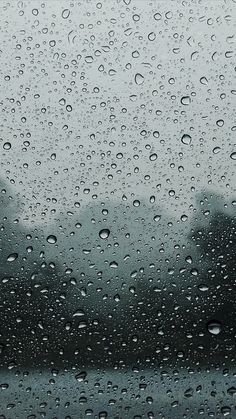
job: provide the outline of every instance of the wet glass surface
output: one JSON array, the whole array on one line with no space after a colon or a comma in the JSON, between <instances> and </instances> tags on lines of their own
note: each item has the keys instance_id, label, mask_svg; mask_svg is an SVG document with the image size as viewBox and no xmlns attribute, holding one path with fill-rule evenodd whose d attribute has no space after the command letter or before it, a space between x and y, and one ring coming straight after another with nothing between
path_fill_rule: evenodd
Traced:
<instances>
[{"instance_id":1,"label":"wet glass surface","mask_svg":"<svg viewBox=\"0 0 236 419\"><path fill-rule=\"evenodd\" d=\"M107 0L103 1L29 1L0 2L1 110L0 231L0 319L0 419L37 419L43 417L52 419L105 418L123 419L236 417L235 400L236 393L235 328L236 319L235 230L236 186L235 163L236 157L235 82L236 0L182 1Z\"/></svg>"}]
</instances>

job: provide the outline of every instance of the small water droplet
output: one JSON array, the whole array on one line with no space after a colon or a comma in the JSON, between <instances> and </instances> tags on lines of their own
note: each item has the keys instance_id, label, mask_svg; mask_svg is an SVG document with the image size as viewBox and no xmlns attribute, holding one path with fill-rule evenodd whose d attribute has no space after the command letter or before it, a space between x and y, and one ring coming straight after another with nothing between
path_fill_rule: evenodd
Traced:
<instances>
[{"instance_id":1,"label":"small water droplet","mask_svg":"<svg viewBox=\"0 0 236 419\"><path fill-rule=\"evenodd\" d=\"M234 153L231 153L230 157L232 160L236 160L236 152L232 152Z\"/></svg>"}]
</instances>

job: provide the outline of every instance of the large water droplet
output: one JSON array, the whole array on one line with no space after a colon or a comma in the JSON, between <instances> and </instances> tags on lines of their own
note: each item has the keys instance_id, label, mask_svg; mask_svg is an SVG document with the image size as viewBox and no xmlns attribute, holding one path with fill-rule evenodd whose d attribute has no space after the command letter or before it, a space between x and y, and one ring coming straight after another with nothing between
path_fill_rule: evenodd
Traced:
<instances>
[{"instance_id":1,"label":"large water droplet","mask_svg":"<svg viewBox=\"0 0 236 419\"><path fill-rule=\"evenodd\" d=\"M189 105L191 102L191 98L188 96L183 96L181 99L181 104L184 105Z\"/></svg>"},{"instance_id":2,"label":"large water droplet","mask_svg":"<svg viewBox=\"0 0 236 419\"><path fill-rule=\"evenodd\" d=\"M82 372L78 373L75 377L78 382L80 382L84 381L87 375L88 374L84 371L80 371Z\"/></svg>"},{"instance_id":3,"label":"large water droplet","mask_svg":"<svg viewBox=\"0 0 236 419\"><path fill-rule=\"evenodd\" d=\"M134 200L133 202L133 206L138 207L140 206L140 201L138 200Z\"/></svg>"},{"instance_id":4,"label":"large water droplet","mask_svg":"<svg viewBox=\"0 0 236 419\"><path fill-rule=\"evenodd\" d=\"M11 262L15 261L18 257L18 253L14 253L10 254L7 258L7 261L10 262Z\"/></svg>"},{"instance_id":5,"label":"large water droplet","mask_svg":"<svg viewBox=\"0 0 236 419\"><path fill-rule=\"evenodd\" d=\"M214 335L218 335L221 331L221 329L222 327L220 322L215 320L212 320L207 323L207 328L210 333Z\"/></svg>"},{"instance_id":6,"label":"large water droplet","mask_svg":"<svg viewBox=\"0 0 236 419\"><path fill-rule=\"evenodd\" d=\"M135 83L138 85L142 85L144 81L144 77L139 73L138 72L135 76Z\"/></svg>"},{"instance_id":7,"label":"large water droplet","mask_svg":"<svg viewBox=\"0 0 236 419\"><path fill-rule=\"evenodd\" d=\"M221 148L219 147L214 147L213 152L214 154L218 154L221 150Z\"/></svg>"},{"instance_id":8,"label":"large water droplet","mask_svg":"<svg viewBox=\"0 0 236 419\"><path fill-rule=\"evenodd\" d=\"M11 148L11 143L9 142L5 142L3 146L4 149L6 150L10 150Z\"/></svg>"},{"instance_id":9,"label":"large water droplet","mask_svg":"<svg viewBox=\"0 0 236 419\"><path fill-rule=\"evenodd\" d=\"M108 229L102 229L101 231L100 229L99 236L101 239L106 239L108 238L110 234L110 230Z\"/></svg>"},{"instance_id":10,"label":"large water droplet","mask_svg":"<svg viewBox=\"0 0 236 419\"><path fill-rule=\"evenodd\" d=\"M62 18L67 19L68 18L70 14L70 10L68 9L64 9L62 12Z\"/></svg>"},{"instance_id":11,"label":"large water droplet","mask_svg":"<svg viewBox=\"0 0 236 419\"><path fill-rule=\"evenodd\" d=\"M150 155L149 160L151 161L155 161L157 159L157 155L158 154L154 153Z\"/></svg>"},{"instance_id":12,"label":"large water droplet","mask_svg":"<svg viewBox=\"0 0 236 419\"><path fill-rule=\"evenodd\" d=\"M192 140L191 136L187 134L184 134L181 139L181 142L185 145L190 145Z\"/></svg>"},{"instance_id":13,"label":"large water droplet","mask_svg":"<svg viewBox=\"0 0 236 419\"><path fill-rule=\"evenodd\" d=\"M57 240L56 236L52 235L49 235L47 238L47 242L51 244L55 244L57 241Z\"/></svg>"},{"instance_id":14,"label":"large water droplet","mask_svg":"<svg viewBox=\"0 0 236 419\"><path fill-rule=\"evenodd\" d=\"M236 160L236 152L232 152L234 153L231 153L230 157L232 160Z\"/></svg>"},{"instance_id":15,"label":"large water droplet","mask_svg":"<svg viewBox=\"0 0 236 419\"><path fill-rule=\"evenodd\" d=\"M85 315L84 311L81 309L76 310L73 314L73 317L80 317Z\"/></svg>"}]
</instances>

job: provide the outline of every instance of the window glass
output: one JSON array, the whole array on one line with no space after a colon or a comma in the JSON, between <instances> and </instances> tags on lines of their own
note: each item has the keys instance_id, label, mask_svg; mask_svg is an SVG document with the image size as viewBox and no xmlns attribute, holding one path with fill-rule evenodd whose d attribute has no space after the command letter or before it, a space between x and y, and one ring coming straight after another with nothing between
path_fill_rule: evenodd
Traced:
<instances>
[{"instance_id":1,"label":"window glass","mask_svg":"<svg viewBox=\"0 0 236 419\"><path fill-rule=\"evenodd\" d=\"M173 1L126 0L78 1L46 0L2 1L0 5L1 63L0 128L0 285L0 419L57 419L112 418L119 419L160 418L165 419L223 417L235 418L236 373L235 346L236 299L235 264L236 152L235 85L236 0L179 0Z\"/></svg>"}]
</instances>

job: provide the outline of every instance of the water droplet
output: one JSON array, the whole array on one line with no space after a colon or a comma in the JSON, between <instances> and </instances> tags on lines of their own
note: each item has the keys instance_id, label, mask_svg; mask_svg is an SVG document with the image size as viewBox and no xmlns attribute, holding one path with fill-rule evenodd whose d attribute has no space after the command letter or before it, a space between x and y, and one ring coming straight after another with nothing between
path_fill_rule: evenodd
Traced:
<instances>
[{"instance_id":1,"label":"water droplet","mask_svg":"<svg viewBox=\"0 0 236 419\"><path fill-rule=\"evenodd\" d=\"M207 328L210 333L214 335L218 335L221 331L221 329L222 327L220 322L215 320L212 320L207 323Z\"/></svg>"},{"instance_id":2,"label":"water droplet","mask_svg":"<svg viewBox=\"0 0 236 419\"><path fill-rule=\"evenodd\" d=\"M185 145L190 145L192 140L191 136L187 134L184 134L181 139L181 142Z\"/></svg>"},{"instance_id":3,"label":"water droplet","mask_svg":"<svg viewBox=\"0 0 236 419\"><path fill-rule=\"evenodd\" d=\"M217 126L222 127L224 124L224 120L220 119L221 120L217 120L216 123Z\"/></svg>"},{"instance_id":4,"label":"water droplet","mask_svg":"<svg viewBox=\"0 0 236 419\"><path fill-rule=\"evenodd\" d=\"M6 150L10 150L11 148L11 143L9 142L5 142L3 146L4 149Z\"/></svg>"},{"instance_id":5,"label":"water droplet","mask_svg":"<svg viewBox=\"0 0 236 419\"><path fill-rule=\"evenodd\" d=\"M159 138L160 134L158 131L154 131L153 134L154 138Z\"/></svg>"},{"instance_id":6,"label":"water droplet","mask_svg":"<svg viewBox=\"0 0 236 419\"><path fill-rule=\"evenodd\" d=\"M85 315L84 311L81 309L79 309L75 311L73 315L73 317L80 317Z\"/></svg>"},{"instance_id":7,"label":"water droplet","mask_svg":"<svg viewBox=\"0 0 236 419\"><path fill-rule=\"evenodd\" d=\"M223 406L221 409L221 413L222 413L224 417L229 416L231 412L231 408L228 406Z\"/></svg>"},{"instance_id":8,"label":"water droplet","mask_svg":"<svg viewBox=\"0 0 236 419\"><path fill-rule=\"evenodd\" d=\"M154 16L154 18L156 21L161 20L161 14L159 13L155 13Z\"/></svg>"},{"instance_id":9,"label":"water droplet","mask_svg":"<svg viewBox=\"0 0 236 419\"><path fill-rule=\"evenodd\" d=\"M82 382L86 379L87 375L87 372L83 371L82 371L75 376L75 377L78 382Z\"/></svg>"},{"instance_id":10,"label":"water droplet","mask_svg":"<svg viewBox=\"0 0 236 419\"><path fill-rule=\"evenodd\" d=\"M201 84L206 85L208 84L208 81L206 77L201 77L200 80Z\"/></svg>"},{"instance_id":11,"label":"water droplet","mask_svg":"<svg viewBox=\"0 0 236 419\"><path fill-rule=\"evenodd\" d=\"M148 38L150 41L154 41L156 38L156 34L153 32L152 32L148 34Z\"/></svg>"},{"instance_id":12,"label":"water droplet","mask_svg":"<svg viewBox=\"0 0 236 419\"><path fill-rule=\"evenodd\" d=\"M230 157L232 160L236 160L236 152L232 152L234 153L231 153Z\"/></svg>"},{"instance_id":13,"label":"water droplet","mask_svg":"<svg viewBox=\"0 0 236 419\"><path fill-rule=\"evenodd\" d=\"M0 384L0 388L3 390L5 390L10 386L6 383L2 383L4 384Z\"/></svg>"},{"instance_id":14,"label":"water droplet","mask_svg":"<svg viewBox=\"0 0 236 419\"><path fill-rule=\"evenodd\" d=\"M185 259L187 263L192 264L192 257L190 255L185 258Z\"/></svg>"},{"instance_id":15,"label":"water droplet","mask_svg":"<svg viewBox=\"0 0 236 419\"><path fill-rule=\"evenodd\" d=\"M198 288L201 292L205 292L208 291L209 287L208 286L204 284L200 284L198 287Z\"/></svg>"},{"instance_id":16,"label":"water droplet","mask_svg":"<svg viewBox=\"0 0 236 419\"><path fill-rule=\"evenodd\" d=\"M63 19L67 19L68 18L70 14L70 10L68 9L64 9L62 12L62 17Z\"/></svg>"},{"instance_id":17,"label":"water droplet","mask_svg":"<svg viewBox=\"0 0 236 419\"><path fill-rule=\"evenodd\" d=\"M221 147L214 147L213 152L213 154L217 154L221 151Z\"/></svg>"},{"instance_id":18,"label":"water droplet","mask_svg":"<svg viewBox=\"0 0 236 419\"><path fill-rule=\"evenodd\" d=\"M144 77L139 73L138 72L135 76L135 83L138 85L142 85L144 81Z\"/></svg>"},{"instance_id":19,"label":"water droplet","mask_svg":"<svg viewBox=\"0 0 236 419\"><path fill-rule=\"evenodd\" d=\"M115 269L118 268L118 263L114 261L110 262L110 266L109 264L110 267Z\"/></svg>"},{"instance_id":20,"label":"water droplet","mask_svg":"<svg viewBox=\"0 0 236 419\"><path fill-rule=\"evenodd\" d=\"M236 395L236 387L230 387L227 391L227 393L231 395L231 396Z\"/></svg>"},{"instance_id":21,"label":"water droplet","mask_svg":"<svg viewBox=\"0 0 236 419\"><path fill-rule=\"evenodd\" d=\"M150 155L149 160L151 161L155 161L157 159L157 155L158 154L154 153Z\"/></svg>"},{"instance_id":22,"label":"water droplet","mask_svg":"<svg viewBox=\"0 0 236 419\"><path fill-rule=\"evenodd\" d=\"M184 396L188 398L192 397L194 392L193 388L191 388L187 389L184 393Z\"/></svg>"},{"instance_id":23,"label":"water droplet","mask_svg":"<svg viewBox=\"0 0 236 419\"><path fill-rule=\"evenodd\" d=\"M140 206L140 201L138 200L134 200L133 202L133 206L138 207Z\"/></svg>"},{"instance_id":24,"label":"water droplet","mask_svg":"<svg viewBox=\"0 0 236 419\"><path fill-rule=\"evenodd\" d=\"M181 104L184 105L189 105L191 102L191 98L188 96L183 96L181 99Z\"/></svg>"},{"instance_id":25,"label":"water droplet","mask_svg":"<svg viewBox=\"0 0 236 419\"><path fill-rule=\"evenodd\" d=\"M32 8L32 14L35 16L37 16L39 12L38 9L34 8L33 10Z\"/></svg>"},{"instance_id":26,"label":"water droplet","mask_svg":"<svg viewBox=\"0 0 236 419\"><path fill-rule=\"evenodd\" d=\"M7 261L10 262L11 262L15 261L18 257L18 253L14 253L10 254L7 258Z\"/></svg>"},{"instance_id":27,"label":"water droplet","mask_svg":"<svg viewBox=\"0 0 236 419\"><path fill-rule=\"evenodd\" d=\"M101 239L106 239L108 238L110 234L110 230L108 229L102 229L101 231L100 229L99 235Z\"/></svg>"},{"instance_id":28,"label":"water droplet","mask_svg":"<svg viewBox=\"0 0 236 419\"><path fill-rule=\"evenodd\" d=\"M57 241L57 240L56 236L52 235L49 235L47 238L47 242L51 244L55 244Z\"/></svg>"}]
</instances>

